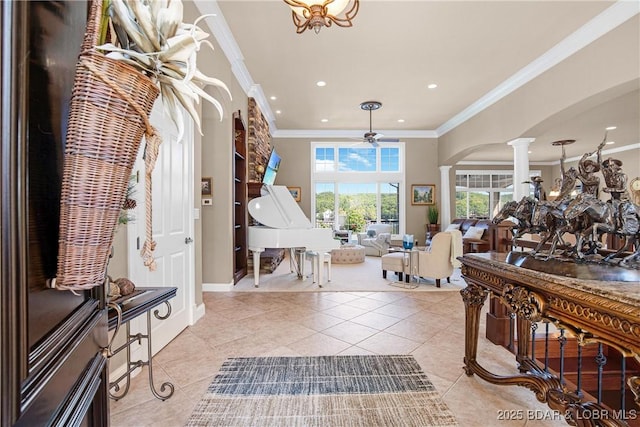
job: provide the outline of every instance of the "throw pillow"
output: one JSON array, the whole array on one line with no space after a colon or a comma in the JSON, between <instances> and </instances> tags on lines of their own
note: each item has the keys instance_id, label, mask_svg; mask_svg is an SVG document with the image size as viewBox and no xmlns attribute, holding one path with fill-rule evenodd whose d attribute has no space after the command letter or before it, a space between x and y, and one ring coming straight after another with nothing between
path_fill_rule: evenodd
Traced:
<instances>
[{"instance_id":1,"label":"throw pillow","mask_svg":"<svg viewBox=\"0 0 640 427\"><path fill-rule=\"evenodd\" d=\"M457 223L455 224L449 224L446 229L445 231L458 230L460 229L461 224Z\"/></svg>"},{"instance_id":2,"label":"throw pillow","mask_svg":"<svg viewBox=\"0 0 640 427\"><path fill-rule=\"evenodd\" d=\"M376 236L376 231L374 229L371 229L367 230L367 236L370 238L372 238Z\"/></svg>"},{"instance_id":3,"label":"throw pillow","mask_svg":"<svg viewBox=\"0 0 640 427\"><path fill-rule=\"evenodd\" d=\"M463 238L480 240L481 239L484 232L484 229L479 227L471 226L466 232L463 237Z\"/></svg>"}]
</instances>

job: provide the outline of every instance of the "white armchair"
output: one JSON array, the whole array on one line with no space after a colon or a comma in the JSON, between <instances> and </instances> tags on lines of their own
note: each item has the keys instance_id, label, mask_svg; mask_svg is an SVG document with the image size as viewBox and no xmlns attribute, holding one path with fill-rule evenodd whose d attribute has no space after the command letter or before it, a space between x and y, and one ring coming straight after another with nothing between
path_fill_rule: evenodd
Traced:
<instances>
[{"instance_id":1,"label":"white armchair","mask_svg":"<svg viewBox=\"0 0 640 427\"><path fill-rule=\"evenodd\" d=\"M365 233L357 233L358 244L364 246L366 255L375 256L379 257L386 253L390 243L392 227L390 224L370 224L367 228Z\"/></svg>"},{"instance_id":2,"label":"white armchair","mask_svg":"<svg viewBox=\"0 0 640 427\"><path fill-rule=\"evenodd\" d=\"M457 261L457 257L462 255L462 236L459 230L453 230L449 232L442 232L438 233L432 238L431 245L424 251L418 251L418 275L422 277L435 279L436 283L436 287L440 287L440 279L446 278L450 284L450 277L453 272L454 267L459 266L459 261Z\"/></svg>"}]
</instances>

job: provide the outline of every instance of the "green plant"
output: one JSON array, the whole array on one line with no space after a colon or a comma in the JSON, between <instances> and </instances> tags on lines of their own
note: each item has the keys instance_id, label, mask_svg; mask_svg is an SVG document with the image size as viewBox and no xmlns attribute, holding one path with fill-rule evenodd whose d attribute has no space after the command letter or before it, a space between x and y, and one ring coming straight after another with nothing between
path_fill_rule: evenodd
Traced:
<instances>
[{"instance_id":1,"label":"green plant","mask_svg":"<svg viewBox=\"0 0 640 427\"><path fill-rule=\"evenodd\" d=\"M439 213L438 209L436 205L432 205L428 207L427 216L427 217L429 224L438 224Z\"/></svg>"},{"instance_id":2,"label":"green plant","mask_svg":"<svg viewBox=\"0 0 640 427\"><path fill-rule=\"evenodd\" d=\"M347 214L347 219L348 229L354 232L359 232L363 231L366 224L366 221L362 213L355 210L350 210Z\"/></svg>"}]
</instances>

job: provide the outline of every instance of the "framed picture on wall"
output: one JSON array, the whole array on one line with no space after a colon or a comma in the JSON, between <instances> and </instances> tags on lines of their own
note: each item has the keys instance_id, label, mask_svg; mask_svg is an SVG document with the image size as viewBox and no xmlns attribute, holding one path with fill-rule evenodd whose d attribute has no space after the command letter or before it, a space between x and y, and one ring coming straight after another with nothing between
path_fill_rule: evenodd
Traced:
<instances>
[{"instance_id":1,"label":"framed picture on wall","mask_svg":"<svg viewBox=\"0 0 640 427\"><path fill-rule=\"evenodd\" d=\"M434 184L413 184L411 188L411 205L431 205L435 204L435 191L436 189Z\"/></svg>"},{"instance_id":2,"label":"framed picture on wall","mask_svg":"<svg viewBox=\"0 0 640 427\"><path fill-rule=\"evenodd\" d=\"M212 196L212 178L210 177L203 177L201 180L201 195L206 196Z\"/></svg>"},{"instance_id":3,"label":"framed picture on wall","mask_svg":"<svg viewBox=\"0 0 640 427\"><path fill-rule=\"evenodd\" d=\"M287 187L292 196L296 202L300 202L301 200L301 188L299 187Z\"/></svg>"}]
</instances>

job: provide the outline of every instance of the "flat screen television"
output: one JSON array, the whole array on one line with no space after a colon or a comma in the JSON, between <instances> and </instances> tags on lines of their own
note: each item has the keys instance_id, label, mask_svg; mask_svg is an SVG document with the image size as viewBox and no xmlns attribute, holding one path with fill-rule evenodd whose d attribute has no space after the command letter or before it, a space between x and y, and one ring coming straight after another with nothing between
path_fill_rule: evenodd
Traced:
<instances>
[{"instance_id":1,"label":"flat screen television","mask_svg":"<svg viewBox=\"0 0 640 427\"><path fill-rule=\"evenodd\" d=\"M271 152L269 159L262 181L263 185L274 185L276 176L280 165L281 160L280 156L276 152L274 148Z\"/></svg>"}]
</instances>

